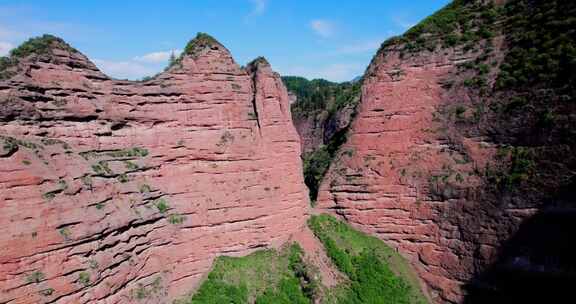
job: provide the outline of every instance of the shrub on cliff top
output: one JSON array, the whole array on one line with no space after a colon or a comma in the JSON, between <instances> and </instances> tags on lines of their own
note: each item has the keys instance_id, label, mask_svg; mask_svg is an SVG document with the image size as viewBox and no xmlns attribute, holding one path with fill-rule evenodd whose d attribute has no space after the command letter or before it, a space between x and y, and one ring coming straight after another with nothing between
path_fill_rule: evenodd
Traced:
<instances>
[{"instance_id":1,"label":"shrub on cliff top","mask_svg":"<svg viewBox=\"0 0 576 304\"><path fill-rule=\"evenodd\" d=\"M5 79L11 77L15 71L9 72L5 70L17 65L20 58L23 58L33 54L38 55L48 54L52 48L58 48L73 52L77 52L77 51L60 38L46 34L42 36L31 38L14 49L11 50L9 57L0 57L0 79Z\"/></svg>"},{"instance_id":2,"label":"shrub on cliff top","mask_svg":"<svg viewBox=\"0 0 576 304\"><path fill-rule=\"evenodd\" d=\"M196 55L198 51L206 47L218 46L222 46L221 45L216 39L209 35L208 34L199 32L195 38L190 41L189 41L184 50L184 54L191 55Z\"/></svg>"},{"instance_id":3,"label":"shrub on cliff top","mask_svg":"<svg viewBox=\"0 0 576 304\"><path fill-rule=\"evenodd\" d=\"M411 28L407 32L400 36L393 37L387 40L382 44L378 53L394 45L403 45L403 50L410 52L417 52L426 49L433 52L439 44L445 47L455 47L467 43L473 43L483 39L491 38L494 34L492 28L500 12L494 5L492 1L468 0L455 0L443 8Z\"/></svg>"},{"instance_id":4,"label":"shrub on cliff top","mask_svg":"<svg viewBox=\"0 0 576 304\"><path fill-rule=\"evenodd\" d=\"M25 57L31 54L41 55L49 52L52 48L56 47L64 49L70 51L76 52L76 50L70 46L62 39L52 35L45 34L38 37L31 38L22 44L18 47L10 51L10 57Z\"/></svg>"},{"instance_id":5,"label":"shrub on cliff top","mask_svg":"<svg viewBox=\"0 0 576 304\"><path fill-rule=\"evenodd\" d=\"M195 57L203 49L207 47L222 46L217 40L208 34L199 32L196 37L189 41L186 46L183 52L177 57L172 53L168 64L166 68L164 69L165 71L177 65L180 65L184 56L187 55Z\"/></svg>"}]
</instances>

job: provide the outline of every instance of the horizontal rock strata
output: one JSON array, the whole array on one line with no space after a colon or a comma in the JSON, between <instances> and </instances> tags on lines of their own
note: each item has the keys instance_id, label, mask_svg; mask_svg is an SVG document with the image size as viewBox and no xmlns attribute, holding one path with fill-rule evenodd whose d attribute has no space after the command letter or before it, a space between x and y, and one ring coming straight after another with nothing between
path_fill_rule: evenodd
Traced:
<instances>
[{"instance_id":1,"label":"horizontal rock strata","mask_svg":"<svg viewBox=\"0 0 576 304\"><path fill-rule=\"evenodd\" d=\"M301 173L300 142L291 122L288 95L279 77L264 59L259 59L241 69L222 45L203 36L188 46L193 47L174 66L150 80L139 82L114 80L101 73L86 57L56 39L47 52L20 58L8 78L0 81L0 252L0 303L167 303L189 292L208 270L216 255L244 255L257 248L282 244L305 225L308 200Z\"/></svg>"}]
</instances>

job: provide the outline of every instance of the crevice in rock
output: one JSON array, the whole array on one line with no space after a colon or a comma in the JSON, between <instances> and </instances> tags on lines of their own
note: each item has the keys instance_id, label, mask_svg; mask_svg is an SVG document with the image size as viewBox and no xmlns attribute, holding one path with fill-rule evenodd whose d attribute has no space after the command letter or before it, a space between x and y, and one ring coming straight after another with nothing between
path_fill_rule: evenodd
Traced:
<instances>
[{"instance_id":1,"label":"crevice in rock","mask_svg":"<svg viewBox=\"0 0 576 304\"><path fill-rule=\"evenodd\" d=\"M256 102L258 91L258 85L257 80L258 82L257 75L257 68L256 66L252 72L251 82L252 88L252 96L251 101L254 113L255 118L257 123L258 129L260 136L262 136L258 109L257 108L257 100Z\"/></svg>"}]
</instances>

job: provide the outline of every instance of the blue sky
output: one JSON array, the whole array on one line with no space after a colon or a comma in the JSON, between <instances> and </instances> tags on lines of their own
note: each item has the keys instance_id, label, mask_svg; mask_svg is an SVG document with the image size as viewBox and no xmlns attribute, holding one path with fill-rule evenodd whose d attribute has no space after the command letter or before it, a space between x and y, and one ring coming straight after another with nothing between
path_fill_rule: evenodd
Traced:
<instances>
[{"instance_id":1,"label":"blue sky","mask_svg":"<svg viewBox=\"0 0 576 304\"><path fill-rule=\"evenodd\" d=\"M170 52L180 50L198 32L208 32L226 46L239 64L245 64L258 56L265 56L277 71L284 75L297 75L309 78L324 78L335 81L346 81L362 74L381 42L393 35L400 34L417 22L447 4L450 0L358 0L354 1L302 0L212 0L141 1L83 0L22 1L0 0L0 55L5 55L8 51L30 37L48 33L59 36L88 56L108 75L119 78L137 79L161 71L166 64Z\"/></svg>"}]
</instances>

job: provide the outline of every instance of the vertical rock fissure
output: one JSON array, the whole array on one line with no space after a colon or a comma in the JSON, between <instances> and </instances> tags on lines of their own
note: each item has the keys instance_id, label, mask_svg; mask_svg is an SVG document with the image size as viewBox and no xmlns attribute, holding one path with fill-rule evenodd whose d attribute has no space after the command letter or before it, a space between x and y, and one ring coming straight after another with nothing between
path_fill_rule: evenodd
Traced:
<instances>
[{"instance_id":1,"label":"vertical rock fissure","mask_svg":"<svg viewBox=\"0 0 576 304\"><path fill-rule=\"evenodd\" d=\"M257 67L253 72L251 80L252 80L252 89L253 89L251 101L258 128L258 129L260 136L262 135L261 131L261 127L259 119L259 114L256 101L258 91L257 84Z\"/></svg>"}]
</instances>

